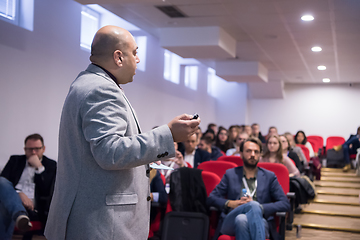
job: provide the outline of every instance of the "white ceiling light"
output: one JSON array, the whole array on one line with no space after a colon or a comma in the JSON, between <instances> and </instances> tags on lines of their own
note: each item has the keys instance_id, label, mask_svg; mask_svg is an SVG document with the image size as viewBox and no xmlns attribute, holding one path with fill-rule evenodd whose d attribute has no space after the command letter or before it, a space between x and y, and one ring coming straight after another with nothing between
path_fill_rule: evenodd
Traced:
<instances>
[{"instance_id":1,"label":"white ceiling light","mask_svg":"<svg viewBox=\"0 0 360 240\"><path fill-rule=\"evenodd\" d=\"M311 15L303 15L301 18L301 20L306 21L313 21L314 19L315 18Z\"/></svg>"},{"instance_id":2,"label":"white ceiling light","mask_svg":"<svg viewBox=\"0 0 360 240\"><path fill-rule=\"evenodd\" d=\"M331 82L330 81L330 79L328 78L323 78L322 82L323 81L325 83Z\"/></svg>"},{"instance_id":3,"label":"white ceiling light","mask_svg":"<svg viewBox=\"0 0 360 240\"><path fill-rule=\"evenodd\" d=\"M314 52L318 52L322 51L322 48L318 46L315 46L310 49Z\"/></svg>"},{"instance_id":4,"label":"white ceiling light","mask_svg":"<svg viewBox=\"0 0 360 240\"><path fill-rule=\"evenodd\" d=\"M321 65L316 68L319 70L326 70L326 66L322 65Z\"/></svg>"}]
</instances>

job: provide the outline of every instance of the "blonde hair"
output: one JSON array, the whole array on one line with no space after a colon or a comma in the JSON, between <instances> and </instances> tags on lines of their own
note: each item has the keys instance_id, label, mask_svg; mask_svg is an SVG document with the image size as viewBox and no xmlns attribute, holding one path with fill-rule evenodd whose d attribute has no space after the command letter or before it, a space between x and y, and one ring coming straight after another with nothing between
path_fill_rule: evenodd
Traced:
<instances>
[{"instance_id":1,"label":"blonde hair","mask_svg":"<svg viewBox=\"0 0 360 240\"><path fill-rule=\"evenodd\" d=\"M283 164L283 154L282 145L280 139L278 135L271 135L271 137L270 135L266 141L266 150L263 155L263 158L269 158L270 156L270 151L268 149L268 145L269 141L271 138L275 138L278 142L279 143L279 147L276 153L276 158L279 162Z\"/></svg>"}]
</instances>

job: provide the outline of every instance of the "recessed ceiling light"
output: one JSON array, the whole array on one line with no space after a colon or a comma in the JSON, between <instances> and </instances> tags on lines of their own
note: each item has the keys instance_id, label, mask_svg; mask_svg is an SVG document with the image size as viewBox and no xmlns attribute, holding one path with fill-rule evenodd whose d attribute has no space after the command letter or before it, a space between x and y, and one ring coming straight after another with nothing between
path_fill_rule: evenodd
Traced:
<instances>
[{"instance_id":1,"label":"recessed ceiling light","mask_svg":"<svg viewBox=\"0 0 360 240\"><path fill-rule=\"evenodd\" d=\"M301 18L301 20L306 21L313 21L314 19L315 18L311 15L303 15Z\"/></svg>"},{"instance_id":2,"label":"recessed ceiling light","mask_svg":"<svg viewBox=\"0 0 360 240\"><path fill-rule=\"evenodd\" d=\"M314 52L318 52L322 51L322 48L318 46L315 46L310 49Z\"/></svg>"},{"instance_id":3,"label":"recessed ceiling light","mask_svg":"<svg viewBox=\"0 0 360 240\"><path fill-rule=\"evenodd\" d=\"M316 68L319 70L326 70L326 66L322 65L321 65Z\"/></svg>"},{"instance_id":4,"label":"recessed ceiling light","mask_svg":"<svg viewBox=\"0 0 360 240\"><path fill-rule=\"evenodd\" d=\"M328 78L323 78L322 82L323 81L325 83L331 82L330 81L330 79Z\"/></svg>"}]
</instances>

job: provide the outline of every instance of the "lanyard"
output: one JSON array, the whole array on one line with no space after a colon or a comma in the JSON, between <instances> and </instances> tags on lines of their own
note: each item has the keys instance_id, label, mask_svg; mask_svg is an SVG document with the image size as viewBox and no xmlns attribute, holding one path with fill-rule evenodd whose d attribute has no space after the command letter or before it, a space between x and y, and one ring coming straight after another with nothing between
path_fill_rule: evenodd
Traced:
<instances>
[{"instance_id":1,"label":"lanyard","mask_svg":"<svg viewBox=\"0 0 360 240\"><path fill-rule=\"evenodd\" d=\"M244 176L242 179L245 189L246 187L247 193L251 198L254 196L254 195L256 191L257 187L257 178L255 181L255 188L252 193L251 193L246 180Z\"/></svg>"}]
</instances>

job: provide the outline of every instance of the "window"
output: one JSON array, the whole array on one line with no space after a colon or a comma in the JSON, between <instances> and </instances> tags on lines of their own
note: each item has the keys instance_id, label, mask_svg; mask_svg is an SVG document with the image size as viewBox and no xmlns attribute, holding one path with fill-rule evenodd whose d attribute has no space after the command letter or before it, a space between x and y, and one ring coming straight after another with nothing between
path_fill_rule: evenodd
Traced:
<instances>
[{"instance_id":1,"label":"window","mask_svg":"<svg viewBox=\"0 0 360 240\"><path fill-rule=\"evenodd\" d=\"M164 53L164 75L163 73L164 79L165 79L172 82L176 84L179 84L180 80L180 69L181 57L167 50L165 50Z\"/></svg>"},{"instance_id":2,"label":"window","mask_svg":"<svg viewBox=\"0 0 360 240\"><path fill-rule=\"evenodd\" d=\"M216 71L214 69L210 68L208 68L207 85L207 90L208 94L214 97L216 97L217 92L218 84L219 79L222 79L216 75Z\"/></svg>"},{"instance_id":3,"label":"window","mask_svg":"<svg viewBox=\"0 0 360 240\"><path fill-rule=\"evenodd\" d=\"M0 0L0 19L28 30L33 32L34 10L34 0Z\"/></svg>"},{"instance_id":4,"label":"window","mask_svg":"<svg viewBox=\"0 0 360 240\"><path fill-rule=\"evenodd\" d=\"M95 34L99 28L99 24L100 14L86 6L82 6L81 17L81 28L80 45L82 48L90 52L91 48L92 41Z\"/></svg>"},{"instance_id":5,"label":"window","mask_svg":"<svg viewBox=\"0 0 360 240\"><path fill-rule=\"evenodd\" d=\"M196 66L185 66L184 82L185 86L191 89L196 90L197 90L198 72L198 67Z\"/></svg>"},{"instance_id":6,"label":"window","mask_svg":"<svg viewBox=\"0 0 360 240\"><path fill-rule=\"evenodd\" d=\"M17 16L16 12L17 8L17 1L15 0L0 0L0 16L11 21L15 21Z\"/></svg>"},{"instance_id":7,"label":"window","mask_svg":"<svg viewBox=\"0 0 360 240\"><path fill-rule=\"evenodd\" d=\"M137 36L135 37L134 37L138 47L138 54L137 54L140 60L140 61L137 65L137 69L142 70L140 71L145 71L146 69L146 61L147 41L147 37L145 36Z\"/></svg>"}]
</instances>

